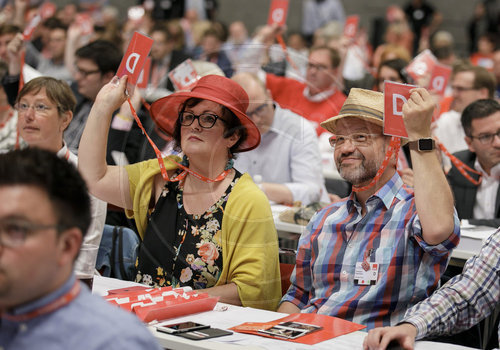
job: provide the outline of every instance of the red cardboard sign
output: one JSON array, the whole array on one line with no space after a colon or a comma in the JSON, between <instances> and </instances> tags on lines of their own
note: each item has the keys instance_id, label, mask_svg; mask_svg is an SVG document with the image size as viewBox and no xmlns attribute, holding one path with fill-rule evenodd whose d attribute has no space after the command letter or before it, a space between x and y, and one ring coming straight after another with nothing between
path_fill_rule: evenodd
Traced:
<instances>
[{"instance_id":1,"label":"red cardboard sign","mask_svg":"<svg viewBox=\"0 0 500 350\"><path fill-rule=\"evenodd\" d=\"M445 90L448 84L448 81L452 71L452 68L448 66L440 64L441 63L436 63L433 70L428 89L437 92L439 95L444 96Z\"/></svg>"},{"instance_id":2,"label":"red cardboard sign","mask_svg":"<svg viewBox=\"0 0 500 350\"><path fill-rule=\"evenodd\" d=\"M143 89L147 88L150 73L151 65L151 58L148 56L145 63L143 68L139 76L137 83L137 87Z\"/></svg>"},{"instance_id":3,"label":"red cardboard sign","mask_svg":"<svg viewBox=\"0 0 500 350\"><path fill-rule=\"evenodd\" d=\"M270 25L277 24L281 26L283 26L286 22L287 15L289 3L289 0L272 0L270 7L269 15L267 24Z\"/></svg>"},{"instance_id":4,"label":"red cardboard sign","mask_svg":"<svg viewBox=\"0 0 500 350\"><path fill-rule=\"evenodd\" d=\"M436 65L437 61L435 57L430 50L426 49L415 57L409 64L406 69L409 75L416 81L421 77L427 74L432 74L435 65Z\"/></svg>"},{"instance_id":5,"label":"red cardboard sign","mask_svg":"<svg viewBox=\"0 0 500 350\"><path fill-rule=\"evenodd\" d=\"M31 38L33 34L34 31L41 21L42 19L40 15L38 14L36 14L31 20L24 30L23 33L24 40L28 41L32 39Z\"/></svg>"},{"instance_id":6,"label":"red cardboard sign","mask_svg":"<svg viewBox=\"0 0 500 350\"><path fill-rule=\"evenodd\" d=\"M50 17L54 16L54 15L56 12L57 8L55 4L51 2L45 2L39 9L39 13L42 19L44 20Z\"/></svg>"},{"instance_id":7,"label":"red cardboard sign","mask_svg":"<svg viewBox=\"0 0 500 350\"><path fill-rule=\"evenodd\" d=\"M402 137L408 137L404 124L402 110L403 105L410 98L410 89L416 88L416 86L406 84L402 84L389 81L384 81L384 134Z\"/></svg>"},{"instance_id":8,"label":"red cardboard sign","mask_svg":"<svg viewBox=\"0 0 500 350\"><path fill-rule=\"evenodd\" d=\"M359 16L357 15L351 15L346 17L343 34L345 37L350 38L352 39L356 37L359 21Z\"/></svg>"},{"instance_id":9,"label":"red cardboard sign","mask_svg":"<svg viewBox=\"0 0 500 350\"><path fill-rule=\"evenodd\" d=\"M130 95L132 94L147 57L153 44L153 40L147 36L134 31L133 36L129 44L126 52L122 59L116 75L120 78L125 75L128 75L128 86L127 88Z\"/></svg>"},{"instance_id":10,"label":"red cardboard sign","mask_svg":"<svg viewBox=\"0 0 500 350\"><path fill-rule=\"evenodd\" d=\"M170 72L168 75L173 84L176 91L183 90L189 90L200 78L200 77L190 59L187 59Z\"/></svg>"},{"instance_id":11,"label":"red cardboard sign","mask_svg":"<svg viewBox=\"0 0 500 350\"><path fill-rule=\"evenodd\" d=\"M81 30L81 34L84 35L88 35L92 33L93 31L93 21L91 17L90 13L77 13L75 17L75 22Z\"/></svg>"}]
</instances>

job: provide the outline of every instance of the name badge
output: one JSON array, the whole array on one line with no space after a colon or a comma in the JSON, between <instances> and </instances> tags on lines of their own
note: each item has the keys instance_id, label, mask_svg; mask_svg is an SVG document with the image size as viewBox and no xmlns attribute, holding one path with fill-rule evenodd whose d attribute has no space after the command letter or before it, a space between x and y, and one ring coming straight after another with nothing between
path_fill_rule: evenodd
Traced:
<instances>
[{"instance_id":1,"label":"name badge","mask_svg":"<svg viewBox=\"0 0 500 350\"><path fill-rule=\"evenodd\" d=\"M378 263L369 263L369 268L365 269L362 262L357 262L355 272L354 278L354 282L359 285L375 285L377 281L378 277Z\"/></svg>"}]
</instances>

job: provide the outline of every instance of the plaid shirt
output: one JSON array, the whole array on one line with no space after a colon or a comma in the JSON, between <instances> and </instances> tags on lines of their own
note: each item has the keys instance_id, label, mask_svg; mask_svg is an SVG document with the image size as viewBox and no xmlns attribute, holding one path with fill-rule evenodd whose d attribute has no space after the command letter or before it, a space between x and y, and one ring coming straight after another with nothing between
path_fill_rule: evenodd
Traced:
<instances>
[{"instance_id":1,"label":"plaid shirt","mask_svg":"<svg viewBox=\"0 0 500 350\"><path fill-rule=\"evenodd\" d=\"M404 322L409 322L418 329L417 340L427 336L456 333L471 327L490 315L497 305L500 299L500 228L486 241L478 255L471 258L467 261L462 274L454 277L428 299L416 305L407 312Z\"/></svg>"},{"instance_id":2,"label":"plaid shirt","mask_svg":"<svg viewBox=\"0 0 500 350\"><path fill-rule=\"evenodd\" d=\"M370 329L375 327L393 325L402 319L406 310L413 305L431 295L447 265L452 250L459 242L459 218L454 214L454 230L446 241L434 246L429 245L422 239L420 222L416 213L414 193L404 186L400 176L396 173L379 191L367 200L365 217L361 213L361 206L352 192L347 199L333 204L323 209L312 218L300 239L295 269L291 277L291 286L282 300L292 302L305 312L315 312L338 317L365 325ZM360 285L353 281L357 262L362 262L369 251L368 261L379 264L377 281L375 285Z\"/></svg>"}]
</instances>

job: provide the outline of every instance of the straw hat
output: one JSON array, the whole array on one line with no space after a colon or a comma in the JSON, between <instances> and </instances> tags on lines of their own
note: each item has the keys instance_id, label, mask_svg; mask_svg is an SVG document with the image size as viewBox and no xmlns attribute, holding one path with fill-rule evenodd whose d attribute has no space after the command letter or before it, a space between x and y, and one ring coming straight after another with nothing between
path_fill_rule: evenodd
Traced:
<instances>
[{"instance_id":1,"label":"straw hat","mask_svg":"<svg viewBox=\"0 0 500 350\"><path fill-rule=\"evenodd\" d=\"M260 142L260 133L256 126L246 114L249 98L243 88L235 82L225 77L216 75L208 75L201 78L190 91L179 91L155 101L151 106L150 113L154 121L159 128L168 135L172 136L177 119L180 107L184 102L190 98L198 98L215 102L228 108L235 114L247 132L247 137L245 141L240 144L236 152L243 152L251 150L257 147Z\"/></svg>"},{"instance_id":2,"label":"straw hat","mask_svg":"<svg viewBox=\"0 0 500 350\"><path fill-rule=\"evenodd\" d=\"M334 134L336 133L336 123L339 119L347 117L356 117L383 127L384 105L384 97L383 93L359 88L352 88L338 115L330 118L320 124L324 128Z\"/></svg>"}]
</instances>

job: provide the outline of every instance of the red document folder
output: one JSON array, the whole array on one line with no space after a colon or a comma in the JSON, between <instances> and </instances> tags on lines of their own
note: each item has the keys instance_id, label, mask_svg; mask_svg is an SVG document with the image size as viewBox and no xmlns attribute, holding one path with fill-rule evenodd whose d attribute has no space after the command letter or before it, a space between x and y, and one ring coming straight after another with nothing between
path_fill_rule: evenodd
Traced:
<instances>
[{"instance_id":1,"label":"red document folder","mask_svg":"<svg viewBox=\"0 0 500 350\"><path fill-rule=\"evenodd\" d=\"M258 335L280 340L282 340L310 345L312 345L346 334L366 328L366 326L361 325L338 318L325 315L310 313L295 313L280 319L269 322L263 323L248 322L231 328L230 329L237 332ZM296 339L285 339L265 334L259 333L259 330L264 330L269 329L281 323L290 321L323 327L320 330L312 332Z\"/></svg>"},{"instance_id":2,"label":"red document folder","mask_svg":"<svg viewBox=\"0 0 500 350\"><path fill-rule=\"evenodd\" d=\"M150 289L132 288L122 294L119 290L115 290L113 294L108 295L105 299L117 305L126 310L134 313L144 322L149 322L155 320L162 320L179 317L196 313L213 310L219 298L210 296L206 293L201 293L197 291L185 291L182 289L173 289L169 287Z\"/></svg>"}]
</instances>

